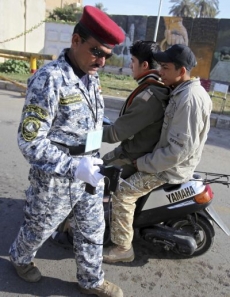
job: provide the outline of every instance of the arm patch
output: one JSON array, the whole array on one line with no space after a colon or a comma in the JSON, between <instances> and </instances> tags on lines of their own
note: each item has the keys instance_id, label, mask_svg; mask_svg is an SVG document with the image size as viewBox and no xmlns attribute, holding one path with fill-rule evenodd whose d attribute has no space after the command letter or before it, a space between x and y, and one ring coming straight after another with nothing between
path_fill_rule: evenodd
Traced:
<instances>
[{"instance_id":1,"label":"arm patch","mask_svg":"<svg viewBox=\"0 0 230 297\"><path fill-rule=\"evenodd\" d=\"M31 105L26 106L25 110L22 112L25 113L31 112L36 114L36 116L37 114L39 118L44 119L48 117L48 112L44 109L36 105L35 105L29 104Z\"/></svg>"},{"instance_id":2,"label":"arm patch","mask_svg":"<svg viewBox=\"0 0 230 297\"><path fill-rule=\"evenodd\" d=\"M23 137L25 141L29 142L36 138L40 127L41 127L41 123L40 120L34 117L28 117L24 119L22 123L22 127L21 132Z\"/></svg>"}]
</instances>

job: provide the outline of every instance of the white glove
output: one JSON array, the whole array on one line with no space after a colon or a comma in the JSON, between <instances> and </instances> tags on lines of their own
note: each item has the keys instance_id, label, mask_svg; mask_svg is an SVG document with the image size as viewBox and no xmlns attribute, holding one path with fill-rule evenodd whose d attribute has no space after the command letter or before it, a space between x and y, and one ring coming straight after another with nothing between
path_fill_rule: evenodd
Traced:
<instances>
[{"instance_id":1,"label":"white glove","mask_svg":"<svg viewBox=\"0 0 230 297\"><path fill-rule=\"evenodd\" d=\"M89 156L84 156L80 161L76 170L74 174L74 177L75 179L79 179L85 182L90 184L94 187L96 187L101 179L105 178L104 177L103 175L99 173L100 170L99 164L103 164L103 160L101 159Z\"/></svg>"}]
</instances>

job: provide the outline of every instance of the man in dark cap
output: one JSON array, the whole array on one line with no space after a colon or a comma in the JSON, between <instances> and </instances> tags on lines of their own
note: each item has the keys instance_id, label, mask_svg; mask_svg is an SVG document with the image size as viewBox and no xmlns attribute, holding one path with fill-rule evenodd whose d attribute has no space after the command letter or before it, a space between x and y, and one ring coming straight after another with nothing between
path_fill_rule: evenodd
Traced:
<instances>
[{"instance_id":1,"label":"man in dark cap","mask_svg":"<svg viewBox=\"0 0 230 297\"><path fill-rule=\"evenodd\" d=\"M104 250L103 260L107 263L128 262L134 260L134 252L132 247L133 231L133 220L135 208L135 203L138 199L164 183L179 184L191 179L194 171L200 160L203 148L206 140L210 125L210 117L212 105L209 95L201 85L199 78L190 77L190 72L196 65L196 59L190 48L184 45L177 44L163 52L154 53L154 57L161 67L159 71L162 81L165 85L172 88L169 103L166 109L160 139L152 152L138 158L134 162L138 171L125 180L135 187L130 187L125 183L121 183L120 187L113 197L113 209L111 225L111 239L114 245Z\"/></svg>"},{"instance_id":2,"label":"man in dark cap","mask_svg":"<svg viewBox=\"0 0 230 297\"><path fill-rule=\"evenodd\" d=\"M102 256L104 225L103 202L104 182L103 177L99 172L99 165L103 161L96 156L101 143L104 106L103 99L100 93L99 80L97 73L98 68L104 66L105 62L112 54L112 48L124 40L124 35L121 30L105 13L94 7L86 6L81 19L74 29L71 47L63 50L57 60L50 63L41 68L29 79L25 103L18 132L18 145L23 155L31 166L29 176L30 186L26 192L25 215L24 221L15 240L10 248L10 259L19 277L29 282L36 282L40 280L42 274L32 261L41 246L73 209L74 218L72 222L74 242L74 249L77 268L77 277L80 290L86 294L94 294L98 296L123 297L122 289L104 279L104 273L102 269ZM97 195L91 195L85 191L85 182L97 188Z\"/></svg>"}]
</instances>

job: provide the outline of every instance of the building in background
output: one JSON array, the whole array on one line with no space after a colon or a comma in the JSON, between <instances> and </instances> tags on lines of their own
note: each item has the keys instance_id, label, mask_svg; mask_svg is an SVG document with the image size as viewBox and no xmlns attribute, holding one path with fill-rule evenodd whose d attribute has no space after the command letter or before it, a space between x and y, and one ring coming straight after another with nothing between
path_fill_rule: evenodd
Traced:
<instances>
[{"instance_id":1,"label":"building in background","mask_svg":"<svg viewBox=\"0 0 230 297\"><path fill-rule=\"evenodd\" d=\"M44 48L45 32L45 26L44 22L45 18L45 0L24 0L22 1L8 0L6 1L0 1L0 9L1 13L0 22L0 48L2 49L29 52L42 53Z\"/></svg>"}]
</instances>

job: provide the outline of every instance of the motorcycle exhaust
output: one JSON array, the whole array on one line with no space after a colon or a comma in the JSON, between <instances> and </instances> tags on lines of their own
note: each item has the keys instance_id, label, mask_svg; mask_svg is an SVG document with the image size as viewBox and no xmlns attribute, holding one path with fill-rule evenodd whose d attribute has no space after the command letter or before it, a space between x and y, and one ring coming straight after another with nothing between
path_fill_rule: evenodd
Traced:
<instances>
[{"instance_id":1,"label":"motorcycle exhaust","mask_svg":"<svg viewBox=\"0 0 230 297\"><path fill-rule=\"evenodd\" d=\"M142 229L141 232L141 237L148 242L152 243L155 245L159 245L159 244L163 245L166 250L172 250L177 253L184 255L189 256L193 254L197 248L197 245L195 239L189 234L180 230L176 230L173 228L166 226L160 225L156 225L151 228Z\"/></svg>"}]
</instances>

